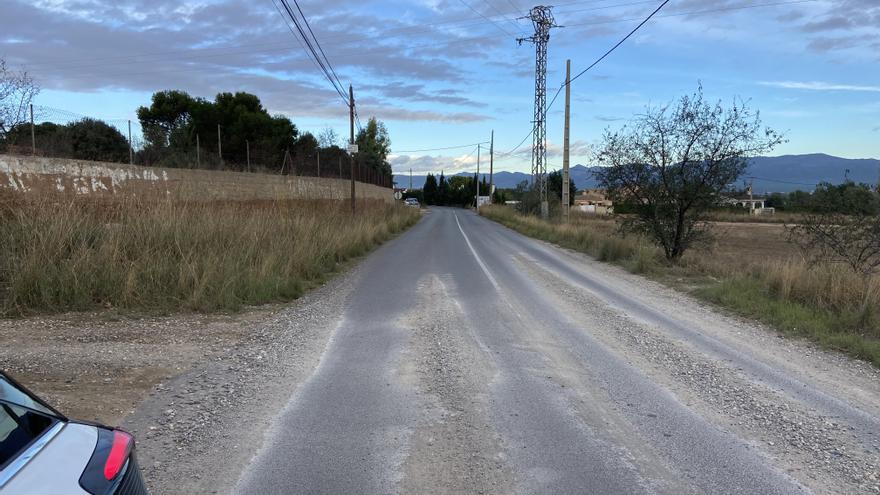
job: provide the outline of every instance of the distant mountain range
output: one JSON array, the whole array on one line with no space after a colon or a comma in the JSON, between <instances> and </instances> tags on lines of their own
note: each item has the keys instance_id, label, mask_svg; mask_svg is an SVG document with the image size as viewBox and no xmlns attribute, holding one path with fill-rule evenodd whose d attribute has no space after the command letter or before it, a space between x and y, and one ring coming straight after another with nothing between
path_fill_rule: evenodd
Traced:
<instances>
[{"instance_id":1,"label":"distant mountain range","mask_svg":"<svg viewBox=\"0 0 880 495\"><path fill-rule=\"evenodd\" d=\"M753 180L753 191L757 194L773 192L790 192L796 190L812 190L818 182L842 183L846 177L854 181L877 184L880 179L880 159L847 159L824 154L806 154L804 155L787 155L775 157L758 157L750 159L750 164L743 181ZM571 177L578 189L583 189L597 187L593 172L597 168L579 164L572 167L570 171ZM529 181L529 174L518 172L509 172L503 171L494 173L494 182L498 188L513 188L522 181ZM394 179L399 187L409 187L410 181L409 175L397 174ZM412 186L417 189L422 187L426 179L426 175L413 175ZM455 175L470 176L474 173L463 172ZM480 174L488 178L489 174Z\"/></svg>"}]
</instances>

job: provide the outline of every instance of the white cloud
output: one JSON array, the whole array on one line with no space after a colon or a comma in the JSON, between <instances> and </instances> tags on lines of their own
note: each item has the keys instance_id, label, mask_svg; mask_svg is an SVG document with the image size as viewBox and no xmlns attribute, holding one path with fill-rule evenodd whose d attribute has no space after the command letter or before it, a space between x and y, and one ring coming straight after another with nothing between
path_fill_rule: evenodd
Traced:
<instances>
[{"instance_id":1,"label":"white cloud","mask_svg":"<svg viewBox=\"0 0 880 495\"><path fill-rule=\"evenodd\" d=\"M195 0L184 2L169 0L6 0L0 16L0 53L10 65L24 67L48 90L91 92L112 89L145 92L171 88L210 98L220 91L239 90L255 93L272 112L292 113L299 117L324 117L339 113L340 98L309 61L270 2L239 0ZM384 120L450 122L479 122L488 118L472 111L486 105L459 92L462 86L476 77L463 63L486 58L486 52L502 43L489 26L472 27L473 21L462 21L463 7L445 7L441 16L415 4L405 9L415 20L405 22L399 9L373 9L359 3L329 0L309 4L308 16L322 45L342 81L354 80L361 113L374 112ZM465 34L458 36L451 31L461 23L470 24ZM427 107L413 108L413 102Z\"/></svg>"},{"instance_id":2,"label":"white cloud","mask_svg":"<svg viewBox=\"0 0 880 495\"><path fill-rule=\"evenodd\" d=\"M861 85L841 84L817 81L804 82L792 81L763 81L758 84L766 86L788 89L795 89L819 91L843 91L866 92L880 92L880 86L870 85Z\"/></svg>"},{"instance_id":3,"label":"white cloud","mask_svg":"<svg viewBox=\"0 0 880 495\"><path fill-rule=\"evenodd\" d=\"M475 153L452 157L439 155L393 155L388 159L393 169L398 173L408 172L410 168L415 173L425 173L427 172L438 173L442 171L449 175L464 171L475 169L477 160ZM488 166L487 162L484 166Z\"/></svg>"}]
</instances>

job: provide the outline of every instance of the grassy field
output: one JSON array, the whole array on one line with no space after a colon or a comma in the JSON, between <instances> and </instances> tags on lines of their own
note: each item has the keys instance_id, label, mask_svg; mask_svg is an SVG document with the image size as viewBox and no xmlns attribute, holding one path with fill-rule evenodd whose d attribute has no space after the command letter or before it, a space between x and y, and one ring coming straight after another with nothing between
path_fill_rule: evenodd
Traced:
<instances>
[{"instance_id":1,"label":"grassy field","mask_svg":"<svg viewBox=\"0 0 880 495\"><path fill-rule=\"evenodd\" d=\"M176 201L149 202L129 200L99 203L92 200L55 198L35 201L8 201L0 203L0 316L11 316L110 307L151 311L194 310L198 311L235 310L243 306L293 300L335 271L341 263L361 255L415 223L419 216L416 211L379 202L361 205L358 215L353 219L347 202L227 202L188 203Z\"/></svg>"},{"instance_id":2,"label":"grassy field","mask_svg":"<svg viewBox=\"0 0 880 495\"><path fill-rule=\"evenodd\" d=\"M635 273L640 273L688 292L736 313L768 323L785 334L805 337L826 347L842 351L880 366L880 278L863 279L841 266L809 267L795 247L786 242L784 225L772 223L721 222L712 225L717 240L713 245L687 252L679 264L667 264L658 249L644 239L634 235L620 236L614 220L609 217L575 215L569 225L522 215L507 207L493 206L480 209L483 215L524 234L588 254L602 261L616 263Z\"/></svg>"}]
</instances>

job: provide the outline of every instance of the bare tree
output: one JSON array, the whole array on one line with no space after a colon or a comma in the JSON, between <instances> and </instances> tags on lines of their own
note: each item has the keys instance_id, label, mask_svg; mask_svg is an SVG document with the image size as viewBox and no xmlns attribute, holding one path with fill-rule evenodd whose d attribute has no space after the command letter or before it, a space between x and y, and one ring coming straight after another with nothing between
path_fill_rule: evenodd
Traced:
<instances>
[{"instance_id":1,"label":"bare tree","mask_svg":"<svg viewBox=\"0 0 880 495\"><path fill-rule=\"evenodd\" d=\"M690 246L711 239L704 220L705 213L723 203L722 193L741 176L747 167L747 158L768 152L784 140L780 134L768 128L762 128L758 113L751 111L743 101L737 100L727 109L719 101L712 105L705 101L701 85L693 95L682 97L675 106L649 108L633 122L616 132L606 131L599 156L600 165L606 165L595 173L600 186L605 188L618 213L632 213L622 223L622 229L644 234L661 246L668 260L678 260Z\"/></svg>"},{"instance_id":2,"label":"bare tree","mask_svg":"<svg viewBox=\"0 0 880 495\"><path fill-rule=\"evenodd\" d=\"M789 241L799 246L811 263L843 263L856 273L867 277L880 270L880 215L861 212L846 214L835 212L824 212L805 215L798 224L787 227Z\"/></svg>"},{"instance_id":3,"label":"bare tree","mask_svg":"<svg viewBox=\"0 0 880 495\"><path fill-rule=\"evenodd\" d=\"M8 132L17 125L28 122L28 109L33 99L39 93L39 88L26 71L14 71L7 67L6 61L0 58L0 138L5 138Z\"/></svg>"},{"instance_id":4,"label":"bare tree","mask_svg":"<svg viewBox=\"0 0 880 495\"><path fill-rule=\"evenodd\" d=\"M331 127L325 127L318 135L318 143L321 148L329 148L334 146L338 146L339 140L338 134Z\"/></svg>"}]
</instances>

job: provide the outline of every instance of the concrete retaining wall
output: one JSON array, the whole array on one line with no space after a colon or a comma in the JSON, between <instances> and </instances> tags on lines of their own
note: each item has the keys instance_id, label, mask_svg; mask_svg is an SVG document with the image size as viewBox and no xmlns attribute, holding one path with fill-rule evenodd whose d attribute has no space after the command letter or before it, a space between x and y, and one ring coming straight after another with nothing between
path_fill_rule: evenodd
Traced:
<instances>
[{"instance_id":1,"label":"concrete retaining wall","mask_svg":"<svg viewBox=\"0 0 880 495\"><path fill-rule=\"evenodd\" d=\"M160 197L172 196L187 200L273 200L296 199L333 199L344 200L350 198L350 181L345 179L321 178L207 170L148 167L58 158L21 156L0 154L0 193L41 194L67 194L100 196L127 195ZM375 199L393 203L393 191L388 188L356 182L356 195L358 199Z\"/></svg>"}]
</instances>

